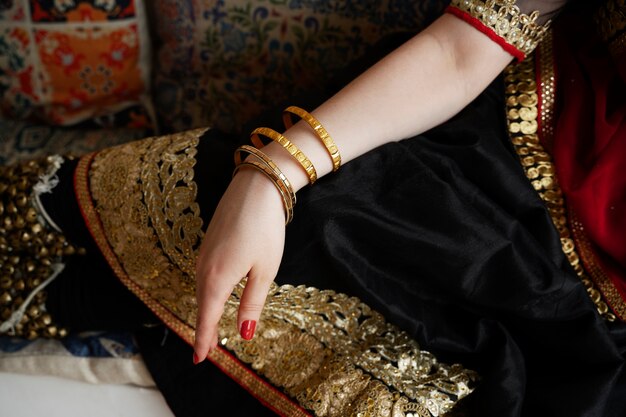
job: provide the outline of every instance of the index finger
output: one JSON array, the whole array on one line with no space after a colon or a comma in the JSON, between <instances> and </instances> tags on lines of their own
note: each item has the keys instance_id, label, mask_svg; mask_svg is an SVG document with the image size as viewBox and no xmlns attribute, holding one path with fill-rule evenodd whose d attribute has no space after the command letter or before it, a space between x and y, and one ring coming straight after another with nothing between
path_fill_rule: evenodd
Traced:
<instances>
[{"instance_id":1,"label":"index finger","mask_svg":"<svg viewBox=\"0 0 626 417\"><path fill-rule=\"evenodd\" d=\"M198 287L197 293L198 307L196 326L196 332L194 346L194 363L202 362L206 358L210 351L216 347L218 336L218 324L223 312L225 304L232 291L232 286L228 285L228 280L210 273L206 273L197 277Z\"/></svg>"}]
</instances>

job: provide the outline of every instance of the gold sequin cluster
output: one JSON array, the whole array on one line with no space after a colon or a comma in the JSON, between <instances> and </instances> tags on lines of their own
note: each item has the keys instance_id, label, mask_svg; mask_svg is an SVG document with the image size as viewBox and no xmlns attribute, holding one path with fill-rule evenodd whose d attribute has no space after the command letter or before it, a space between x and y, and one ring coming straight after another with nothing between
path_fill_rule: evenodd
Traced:
<instances>
[{"instance_id":1,"label":"gold sequin cluster","mask_svg":"<svg viewBox=\"0 0 626 417\"><path fill-rule=\"evenodd\" d=\"M582 263L568 225L566 209L562 191L555 175L555 169L551 157L544 149L539 139L537 118L539 100L535 72L535 58L530 58L520 64L510 65L505 71L507 118L510 137L524 169L532 185L546 205L550 215L560 235L562 248L574 270L585 286L600 315L609 321L614 321L616 317L611 311L585 270ZM554 96L542 98L543 103L554 104Z\"/></svg>"},{"instance_id":2,"label":"gold sequin cluster","mask_svg":"<svg viewBox=\"0 0 626 417\"><path fill-rule=\"evenodd\" d=\"M442 364L430 353L421 349L406 333L385 321L384 317L364 304L359 299L331 291L302 286L272 285L255 338L251 341L244 341L237 333L237 311L244 284L241 283L228 301L220 326L220 342L259 373L297 399L301 406L314 412L315 416L411 416L429 417L447 414L458 401L471 393L478 378L476 374L457 364L451 365Z\"/></svg>"},{"instance_id":3,"label":"gold sequin cluster","mask_svg":"<svg viewBox=\"0 0 626 417\"><path fill-rule=\"evenodd\" d=\"M603 40L608 43L610 52L615 56L626 51L626 0L607 0L602 3L595 15L596 25Z\"/></svg>"},{"instance_id":4,"label":"gold sequin cluster","mask_svg":"<svg viewBox=\"0 0 626 417\"><path fill-rule=\"evenodd\" d=\"M33 187L48 170L51 163L51 159L40 159L14 166L0 166L0 173L0 305L0 321L8 320L11 316L22 304L30 293L52 274L52 265L62 257L72 255L80 251L68 243L62 234L48 227L33 204L31 193ZM42 291L37 293L19 322L15 325L13 335L25 337L32 339L38 337L62 337L66 335L67 330L54 324L51 316L45 310L46 292Z\"/></svg>"},{"instance_id":5,"label":"gold sequin cluster","mask_svg":"<svg viewBox=\"0 0 626 417\"><path fill-rule=\"evenodd\" d=\"M515 0L452 0L450 5L468 13L475 18L491 29L507 43L513 46L526 55L529 55L535 48L541 40L547 30L547 26L541 25L536 22L540 14L536 11L528 15L520 12L519 7L515 5Z\"/></svg>"}]
</instances>

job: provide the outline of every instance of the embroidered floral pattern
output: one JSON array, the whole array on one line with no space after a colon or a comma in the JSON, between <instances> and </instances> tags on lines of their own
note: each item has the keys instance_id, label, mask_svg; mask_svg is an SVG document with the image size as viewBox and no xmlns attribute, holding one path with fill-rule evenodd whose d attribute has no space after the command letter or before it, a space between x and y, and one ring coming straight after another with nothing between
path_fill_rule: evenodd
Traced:
<instances>
[{"instance_id":1,"label":"embroidered floral pattern","mask_svg":"<svg viewBox=\"0 0 626 417\"><path fill-rule=\"evenodd\" d=\"M150 104L147 97L148 83L148 41L145 18L136 12L143 6L140 0L90 0L38 1L14 0L27 12L21 23L0 21L0 53L10 58L0 61L0 89L3 93L1 103L2 115L10 119L33 119L61 125L75 124L88 119L109 117L132 107L136 108L124 124L130 127L148 127L152 125ZM110 121L102 119L100 124L109 125ZM15 4L9 10L17 10Z\"/></svg>"},{"instance_id":2,"label":"embroidered floral pattern","mask_svg":"<svg viewBox=\"0 0 626 417\"><path fill-rule=\"evenodd\" d=\"M15 118L21 118L28 114L28 110L39 100L34 91L34 64L32 56L33 45L27 31L19 27L0 27L0 56L4 59L0 60L0 94L2 98L0 102L0 110L2 114Z\"/></svg>"},{"instance_id":3,"label":"embroidered floral pattern","mask_svg":"<svg viewBox=\"0 0 626 417\"><path fill-rule=\"evenodd\" d=\"M471 393L477 381L477 375L459 365L441 363L406 334L356 298L328 290L272 284L255 338L247 342L240 337L236 324L238 307L243 288L242 284L235 287L224 308L219 331L220 344L304 408L312 411L317 416L404 416L436 417L449 412L458 401ZM202 234L202 223L196 199L197 188L193 179L197 144L206 130L200 129L131 143L82 157L76 172L77 195L88 225L103 254L122 282L142 300L171 328L188 341L192 339L196 313L194 266ZM285 399L275 388L270 393L259 386L259 379L227 357L218 349L210 353L210 359L276 410L283 408ZM257 387L248 385L250 378L257 379ZM280 415L303 415L301 410Z\"/></svg>"},{"instance_id":4,"label":"embroidered floral pattern","mask_svg":"<svg viewBox=\"0 0 626 417\"><path fill-rule=\"evenodd\" d=\"M536 10L528 15L521 13L519 8L516 4L516 0L452 0L450 7L447 11L465 20L489 36L520 61L533 51L546 32L547 27L536 23L540 13Z\"/></svg>"},{"instance_id":5,"label":"embroidered floral pattern","mask_svg":"<svg viewBox=\"0 0 626 417\"><path fill-rule=\"evenodd\" d=\"M97 21L116 20L135 16L135 1L131 0L58 0L52 1L30 0L30 8L33 21L40 22L90 21Z\"/></svg>"},{"instance_id":6,"label":"embroidered floral pattern","mask_svg":"<svg viewBox=\"0 0 626 417\"><path fill-rule=\"evenodd\" d=\"M19 122L0 120L0 165L8 165L16 163L21 160L26 160L38 158L53 154L65 154L80 155L97 150L146 137L149 133L144 129L119 128L115 129L103 129L97 126L83 127L63 127L43 125L35 125L24 122Z\"/></svg>"},{"instance_id":7,"label":"embroidered floral pattern","mask_svg":"<svg viewBox=\"0 0 626 417\"><path fill-rule=\"evenodd\" d=\"M433 0L416 2L372 1L347 2L335 0L314 1L310 0L209 1L195 0L157 0L152 4L159 41L162 45L157 54L159 66L155 72L155 103L164 128L175 131L206 125L218 126L230 130L237 130L242 123L269 107L277 104L302 90L322 85L348 62L362 55L368 46L387 34L399 31L416 31L443 10L444 2Z\"/></svg>"},{"instance_id":8,"label":"embroidered floral pattern","mask_svg":"<svg viewBox=\"0 0 626 417\"><path fill-rule=\"evenodd\" d=\"M0 0L0 21L6 20L15 21L20 21L24 20L25 14L24 8L21 0Z\"/></svg>"}]
</instances>

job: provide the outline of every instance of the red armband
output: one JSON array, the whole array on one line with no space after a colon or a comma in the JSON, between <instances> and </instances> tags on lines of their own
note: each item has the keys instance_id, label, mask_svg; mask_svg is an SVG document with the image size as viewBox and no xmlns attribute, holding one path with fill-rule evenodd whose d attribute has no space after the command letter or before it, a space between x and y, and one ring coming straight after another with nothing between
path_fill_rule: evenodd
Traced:
<instances>
[{"instance_id":1,"label":"red armband","mask_svg":"<svg viewBox=\"0 0 626 417\"><path fill-rule=\"evenodd\" d=\"M488 0L484 2L479 0L452 0L450 4L445 11L465 21L486 35L519 61L521 61L534 50L547 30L547 26L543 26L536 23L538 12L534 12L530 15L522 14L515 4L515 0Z\"/></svg>"}]
</instances>

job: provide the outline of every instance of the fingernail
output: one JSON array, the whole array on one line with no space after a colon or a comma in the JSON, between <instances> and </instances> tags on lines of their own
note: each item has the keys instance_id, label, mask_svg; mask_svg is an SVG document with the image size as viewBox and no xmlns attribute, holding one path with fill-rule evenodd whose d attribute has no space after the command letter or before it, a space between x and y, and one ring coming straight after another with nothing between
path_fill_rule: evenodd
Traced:
<instances>
[{"instance_id":1,"label":"fingernail","mask_svg":"<svg viewBox=\"0 0 626 417\"><path fill-rule=\"evenodd\" d=\"M196 365L200 362L199 358L195 352L194 351L193 357L193 361L194 365Z\"/></svg>"},{"instance_id":2,"label":"fingernail","mask_svg":"<svg viewBox=\"0 0 626 417\"><path fill-rule=\"evenodd\" d=\"M253 338L256 326L256 321L254 320L247 320L242 323L241 327L240 332L241 337L246 340L250 340Z\"/></svg>"}]
</instances>

